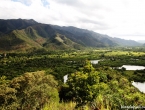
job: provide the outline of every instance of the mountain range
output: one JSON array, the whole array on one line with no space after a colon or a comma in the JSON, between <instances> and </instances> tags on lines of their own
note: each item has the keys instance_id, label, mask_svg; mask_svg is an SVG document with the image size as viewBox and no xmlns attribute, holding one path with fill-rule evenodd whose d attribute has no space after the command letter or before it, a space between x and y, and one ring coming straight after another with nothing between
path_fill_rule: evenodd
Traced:
<instances>
[{"instance_id":1,"label":"mountain range","mask_svg":"<svg viewBox=\"0 0 145 110\"><path fill-rule=\"evenodd\" d=\"M142 44L132 40L126 40L118 38L113 38L107 35L100 34L89 30L83 29L78 28L70 26L66 27L67 26L60 26L48 24L45 24L39 23L32 19L11 19L3 20L5 19L0 19L0 51L7 51L18 50L23 51L21 50L37 49L46 48L51 50L62 49L82 49L86 47L103 47L122 46L138 46Z\"/></svg>"}]
</instances>

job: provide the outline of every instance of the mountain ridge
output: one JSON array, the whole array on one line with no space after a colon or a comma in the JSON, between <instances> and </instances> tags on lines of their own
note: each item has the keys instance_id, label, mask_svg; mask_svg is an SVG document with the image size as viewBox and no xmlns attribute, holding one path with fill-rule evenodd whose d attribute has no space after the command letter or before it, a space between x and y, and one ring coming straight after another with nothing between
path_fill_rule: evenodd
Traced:
<instances>
[{"instance_id":1,"label":"mountain ridge","mask_svg":"<svg viewBox=\"0 0 145 110\"><path fill-rule=\"evenodd\" d=\"M72 26L65 27L67 26L60 26L48 24L39 23L32 19L14 19L4 20L0 19L0 51L21 50L25 50L33 48L40 49L40 48L53 49L81 49L87 47L107 47L118 46L122 44L126 46L129 46L138 45L140 44L134 41L131 41L127 43L125 43L129 45L126 45L120 42L127 42L126 40L117 38L113 38L109 36L97 33L89 30L77 28Z\"/></svg>"}]
</instances>

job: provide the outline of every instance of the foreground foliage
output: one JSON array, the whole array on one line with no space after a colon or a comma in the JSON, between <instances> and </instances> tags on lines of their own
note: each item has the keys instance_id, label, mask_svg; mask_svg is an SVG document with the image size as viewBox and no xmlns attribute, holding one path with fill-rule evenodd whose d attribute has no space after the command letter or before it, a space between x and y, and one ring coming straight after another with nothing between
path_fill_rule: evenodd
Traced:
<instances>
[{"instance_id":1,"label":"foreground foliage","mask_svg":"<svg viewBox=\"0 0 145 110\"><path fill-rule=\"evenodd\" d=\"M129 71L123 68L121 69L116 68L125 64L145 65L144 54L144 50L134 49L134 51L125 49L123 50L94 50L76 51L72 50L68 51L47 51L37 50L37 52L27 53L8 53L10 54L0 56L0 109L5 110L38 110L42 109L47 110L72 110L76 109L81 110L83 109L88 110L117 110L121 109L121 106L133 105L134 106L145 105L145 97L144 93L142 93L131 84L132 80L136 81L140 81L145 82L144 70ZM91 64L89 59L100 59L99 64ZM68 75L68 79L66 83L63 83L63 76L67 74Z\"/></svg>"},{"instance_id":2,"label":"foreground foliage","mask_svg":"<svg viewBox=\"0 0 145 110\"><path fill-rule=\"evenodd\" d=\"M0 97L1 101L0 106L2 110L6 110L8 109L13 110L17 109L18 110L26 110L26 109L30 110L43 108L45 105L50 103L51 102L57 102L59 101L57 89L57 83L51 75L44 75L46 74L42 71L38 71L40 72L26 73L19 77L14 78L14 79L7 84L2 84L1 87L0 93L1 93Z\"/></svg>"},{"instance_id":3,"label":"foreground foliage","mask_svg":"<svg viewBox=\"0 0 145 110\"><path fill-rule=\"evenodd\" d=\"M62 92L66 92L66 97L68 97L76 102L76 107L80 107L86 105L90 106L88 107L93 107L93 109L102 109L100 110L107 109L121 109L121 106L124 105L133 105L135 106L140 105L144 105L145 103L145 99L144 101L145 96L143 93L139 92L136 88L132 86L131 82L123 76L117 71L107 67L101 68L96 71L91 65L89 62L86 62L81 72L77 72L70 75L68 80L65 86L64 85L64 89L69 89L65 91Z\"/></svg>"}]
</instances>

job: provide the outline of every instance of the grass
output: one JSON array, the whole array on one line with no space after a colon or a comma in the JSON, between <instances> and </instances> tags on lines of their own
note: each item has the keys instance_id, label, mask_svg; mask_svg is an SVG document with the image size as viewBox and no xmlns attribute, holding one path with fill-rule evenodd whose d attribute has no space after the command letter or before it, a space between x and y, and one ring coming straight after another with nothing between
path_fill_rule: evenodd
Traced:
<instances>
[{"instance_id":1,"label":"grass","mask_svg":"<svg viewBox=\"0 0 145 110\"><path fill-rule=\"evenodd\" d=\"M130 51L132 52L126 51L113 51L105 53L105 56L116 56L123 55L127 55L140 56L145 55L145 53L143 52L136 52Z\"/></svg>"},{"instance_id":2,"label":"grass","mask_svg":"<svg viewBox=\"0 0 145 110\"><path fill-rule=\"evenodd\" d=\"M77 108L75 108L76 104L77 103L70 101L72 102L67 102L57 103L53 102L55 103L51 103L46 105L45 106L42 110L99 110L97 109L102 110L111 110L111 108L108 104L106 107L107 101L106 102L100 101L102 99L97 99L94 103L88 104L85 106ZM98 97L101 98L103 97Z\"/></svg>"},{"instance_id":3,"label":"grass","mask_svg":"<svg viewBox=\"0 0 145 110\"><path fill-rule=\"evenodd\" d=\"M76 103L74 102L66 102L68 103L64 102L60 103L54 103L56 102L45 105L44 109L42 110L74 110L76 105Z\"/></svg>"}]
</instances>

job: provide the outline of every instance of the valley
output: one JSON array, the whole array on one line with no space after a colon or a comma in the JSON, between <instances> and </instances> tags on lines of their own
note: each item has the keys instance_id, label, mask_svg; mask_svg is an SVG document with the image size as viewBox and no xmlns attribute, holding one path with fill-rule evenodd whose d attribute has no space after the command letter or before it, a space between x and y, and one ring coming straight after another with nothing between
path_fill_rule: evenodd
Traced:
<instances>
[{"instance_id":1,"label":"valley","mask_svg":"<svg viewBox=\"0 0 145 110\"><path fill-rule=\"evenodd\" d=\"M145 95L142 91L143 86L138 89L136 81L140 84L145 83L145 68L135 69L137 67L145 67L145 45L132 40L126 40L118 38L114 38L107 35L101 34L88 30L70 26L59 26L55 25L38 23L32 19L29 20L25 19L11 19L9 20L0 20L0 109L3 110L70 110L120 110L124 106L128 105L141 106L145 106ZM127 67L130 67L134 69L128 69ZM65 75L65 81L63 80Z\"/></svg>"},{"instance_id":2,"label":"valley","mask_svg":"<svg viewBox=\"0 0 145 110\"><path fill-rule=\"evenodd\" d=\"M15 89L21 93L18 88L11 85L19 84L24 90L27 90L27 93L32 95L36 90L32 88L34 91L28 91L27 89L32 86L36 87L42 86L33 84L34 78L35 77L35 80L39 80L37 76L43 74L44 78L49 75L53 76L55 81L58 83L54 90L56 94L52 94L48 97L57 97L56 99L54 98L48 100L54 100L49 102L45 101L43 105L37 107L45 109L53 109L50 107L54 106L60 109L65 108L70 109L69 103L71 104L72 110L76 107L77 109L81 109L85 105L87 109L92 109L90 103L95 103L95 108L105 109L108 108L108 110L113 108L120 109L121 105L129 104L133 104L137 105L140 104L144 105L144 93L139 91L137 88L132 85L132 81L137 82L145 82L145 73L144 69L142 70L128 70L124 68L117 69L123 65L134 65L145 66L145 54L144 52L145 48L141 48L135 47L129 49L129 50L124 47L118 48L114 48L96 48L81 50L57 50L53 51L41 49L25 53L26 52L20 53L15 52L5 53L1 53L0 63L1 83L0 87L4 89L8 88L9 92L0 92L3 93L2 98L4 98L5 94L16 94L12 96L17 97L14 101L13 97L7 100L13 99L13 101L8 103L4 102L1 102L1 107L7 107L8 105L13 108L17 108L17 106L11 105L18 100L15 100L19 98L18 92L14 93L10 89ZM42 99L44 98L43 94L47 89L42 88L43 92L38 88L38 93L40 92ZM27 96L27 101L34 100L36 97L33 99L25 94L20 97ZM68 79L65 84L63 78L67 73ZM100 61L91 64L91 60ZM26 88L23 87L22 83L26 83ZM25 108L27 108L27 104L25 101L26 105L21 105ZM79 102L78 96L83 99ZM95 94L94 98L90 96L91 94ZM93 78L97 79L93 82ZM52 81L52 79L48 79L48 81ZM48 84L53 83L42 82ZM20 104L23 102L16 102ZM35 74L36 76L30 76ZM77 99L73 99L74 96ZM39 104L40 102L35 101ZM34 103L33 107L36 106ZM22 80L22 76L24 79ZM31 82L30 84L27 82Z\"/></svg>"}]
</instances>

